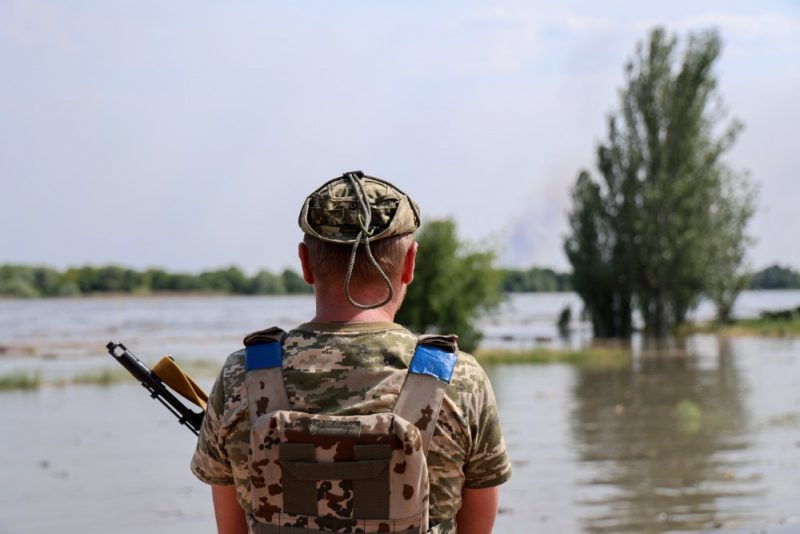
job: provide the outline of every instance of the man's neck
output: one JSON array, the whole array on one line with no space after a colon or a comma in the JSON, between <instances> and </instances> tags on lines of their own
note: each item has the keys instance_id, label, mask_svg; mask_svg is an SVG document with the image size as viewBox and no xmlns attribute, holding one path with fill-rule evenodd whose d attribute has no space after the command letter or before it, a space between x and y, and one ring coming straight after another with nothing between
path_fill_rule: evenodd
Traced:
<instances>
[{"instance_id":1,"label":"man's neck","mask_svg":"<svg viewBox=\"0 0 800 534\"><path fill-rule=\"evenodd\" d=\"M360 309L353 306L348 302L341 303L323 304L318 301L316 313L313 322L393 322L395 313L394 306L390 310L391 303L383 307L375 309Z\"/></svg>"},{"instance_id":2,"label":"man's neck","mask_svg":"<svg viewBox=\"0 0 800 534\"><path fill-rule=\"evenodd\" d=\"M369 309L361 309L354 306L349 302L342 292L337 292L333 294L324 294L319 291L316 295L316 314L314 318L314 322L393 322L403 295L398 293L389 303L379 308ZM355 301L369 303L378 301L381 297L377 295L354 295ZM403 289L397 288L396 292L401 293Z\"/></svg>"}]
</instances>

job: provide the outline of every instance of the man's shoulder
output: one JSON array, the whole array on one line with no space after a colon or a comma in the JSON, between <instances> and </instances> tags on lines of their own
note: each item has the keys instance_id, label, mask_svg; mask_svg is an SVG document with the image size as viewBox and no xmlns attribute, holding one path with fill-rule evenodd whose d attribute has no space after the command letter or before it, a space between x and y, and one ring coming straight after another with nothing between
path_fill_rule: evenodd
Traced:
<instances>
[{"instance_id":1,"label":"man's shoulder","mask_svg":"<svg viewBox=\"0 0 800 534\"><path fill-rule=\"evenodd\" d=\"M237 390L244 380L245 372L245 351L244 347L229 354L226 359L220 371L218 381L221 385L223 390L228 395Z\"/></svg>"},{"instance_id":2,"label":"man's shoulder","mask_svg":"<svg viewBox=\"0 0 800 534\"><path fill-rule=\"evenodd\" d=\"M452 380L450 385L451 389L459 393L473 393L479 391L483 388L486 381L486 373L475 357L469 353L459 350L458 356Z\"/></svg>"},{"instance_id":3,"label":"man's shoulder","mask_svg":"<svg viewBox=\"0 0 800 534\"><path fill-rule=\"evenodd\" d=\"M354 323L343 323L340 330L318 329L314 323L306 323L288 331L284 344L293 350L314 349L323 348L349 337L358 337L362 350L373 344L376 349L395 348L407 365L410 361L418 336L400 325L382 329L360 328ZM459 350L451 383L448 389L450 393L473 393L481 391L487 379L484 369L472 354ZM245 373L245 348L243 347L228 355L222 367L219 378L225 391L229 393L237 391L244 381Z\"/></svg>"},{"instance_id":4,"label":"man's shoulder","mask_svg":"<svg viewBox=\"0 0 800 534\"><path fill-rule=\"evenodd\" d=\"M227 370L231 372L237 372L244 371L245 359L245 354L246 350L244 346L241 348L236 350L228 355L223 365L223 370Z\"/></svg>"},{"instance_id":5,"label":"man's shoulder","mask_svg":"<svg viewBox=\"0 0 800 534\"><path fill-rule=\"evenodd\" d=\"M355 357L354 361L363 364L369 364L369 354L392 354L404 361L405 365L409 363L417 337L400 324L385 322L383 323L306 323L289 331L285 339L284 346L285 353L291 356L301 353L314 353L321 349L326 354L330 351L341 351ZM325 359L323 354L317 354L321 359Z\"/></svg>"},{"instance_id":6,"label":"man's shoulder","mask_svg":"<svg viewBox=\"0 0 800 534\"><path fill-rule=\"evenodd\" d=\"M308 349L323 348L351 337L349 342L357 341L363 350L373 345L377 348L393 347L400 353L408 353L403 359L409 364L415 347L420 337L401 325L393 323L384 323L383 329L361 323L342 323L339 329L320 329L316 323L306 323L289 331L286 337L286 343L293 348ZM483 384L486 376L482 366L472 354L459 350L451 385L455 385L458 390L468 391ZM235 363L238 352L228 358L234 358Z\"/></svg>"},{"instance_id":7,"label":"man's shoulder","mask_svg":"<svg viewBox=\"0 0 800 534\"><path fill-rule=\"evenodd\" d=\"M405 337L416 339L416 336L405 327L399 324L391 322L355 322L327 323L307 322L294 328L288 332L286 339L299 336L300 337L313 339L318 338L327 339L331 337L366 337L382 338Z\"/></svg>"}]
</instances>

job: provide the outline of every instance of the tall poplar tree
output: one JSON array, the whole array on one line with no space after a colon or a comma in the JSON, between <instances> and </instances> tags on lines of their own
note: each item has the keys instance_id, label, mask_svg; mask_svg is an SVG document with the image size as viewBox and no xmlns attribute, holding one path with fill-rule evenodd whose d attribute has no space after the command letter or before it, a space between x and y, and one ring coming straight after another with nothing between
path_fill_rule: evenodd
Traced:
<instances>
[{"instance_id":1,"label":"tall poplar tree","mask_svg":"<svg viewBox=\"0 0 800 534\"><path fill-rule=\"evenodd\" d=\"M722 48L717 31L688 34L679 61L677 39L656 27L645 43L640 43L625 70L625 86L620 92L620 109L609 116L607 139L597 148L597 166L602 179L596 182L584 170L573 189L573 206L570 215L571 232L565 240L565 249L573 266L576 280L603 274L590 288L576 287L593 319L596 336L624 337L630 334L632 311L638 308L648 334L662 336L684 321L688 312L704 294L715 300L720 318L728 319L737 294L743 287L743 256L749 240L744 230L753 212L754 191L745 177L730 170L721 157L733 144L742 125L736 120L725 121L713 68ZM591 221L598 230L593 238L584 221ZM590 203L585 200L591 190L594 198Z\"/></svg>"}]
</instances>

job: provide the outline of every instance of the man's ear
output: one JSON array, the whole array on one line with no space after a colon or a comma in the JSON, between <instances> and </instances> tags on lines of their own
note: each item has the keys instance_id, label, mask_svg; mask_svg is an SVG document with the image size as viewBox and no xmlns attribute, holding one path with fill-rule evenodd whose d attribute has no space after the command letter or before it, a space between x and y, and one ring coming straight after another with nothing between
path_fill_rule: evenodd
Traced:
<instances>
[{"instance_id":1,"label":"man's ear","mask_svg":"<svg viewBox=\"0 0 800 534\"><path fill-rule=\"evenodd\" d=\"M413 282L416 257L418 247L418 243L414 241L405 255L401 277L402 282L407 285Z\"/></svg>"},{"instance_id":2,"label":"man's ear","mask_svg":"<svg viewBox=\"0 0 800 534\"><path fill-rule=\"evenodd\" d=\"M310 285L313 285L315 281L314 277L309 260L308 249L304 242L300 242L298 248L298 254L300 259L303 277L304 281Z\"/></svg>"}]
</instances>

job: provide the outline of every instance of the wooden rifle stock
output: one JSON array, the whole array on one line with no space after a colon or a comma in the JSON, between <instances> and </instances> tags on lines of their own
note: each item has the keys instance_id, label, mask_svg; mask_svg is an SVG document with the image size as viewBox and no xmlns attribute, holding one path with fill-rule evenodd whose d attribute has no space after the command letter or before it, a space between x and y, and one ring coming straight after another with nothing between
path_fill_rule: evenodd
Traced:
<instances>
[{"instance_id":1,"label":"wooden rifle stock","mask_svg":"<svg viewBox=\"0 0 800 534\"><path fill-rule=\"evenodd\" d=\"M179 423L190 429L194 434L198 435L205 412L196 412L190 409L171 392L160 378L121 343L116 341L110 341L106 346L109 353L114 358L150 392L150 396L160 402L174 415L178 418Z\"/></svg>"}]
</instances>

